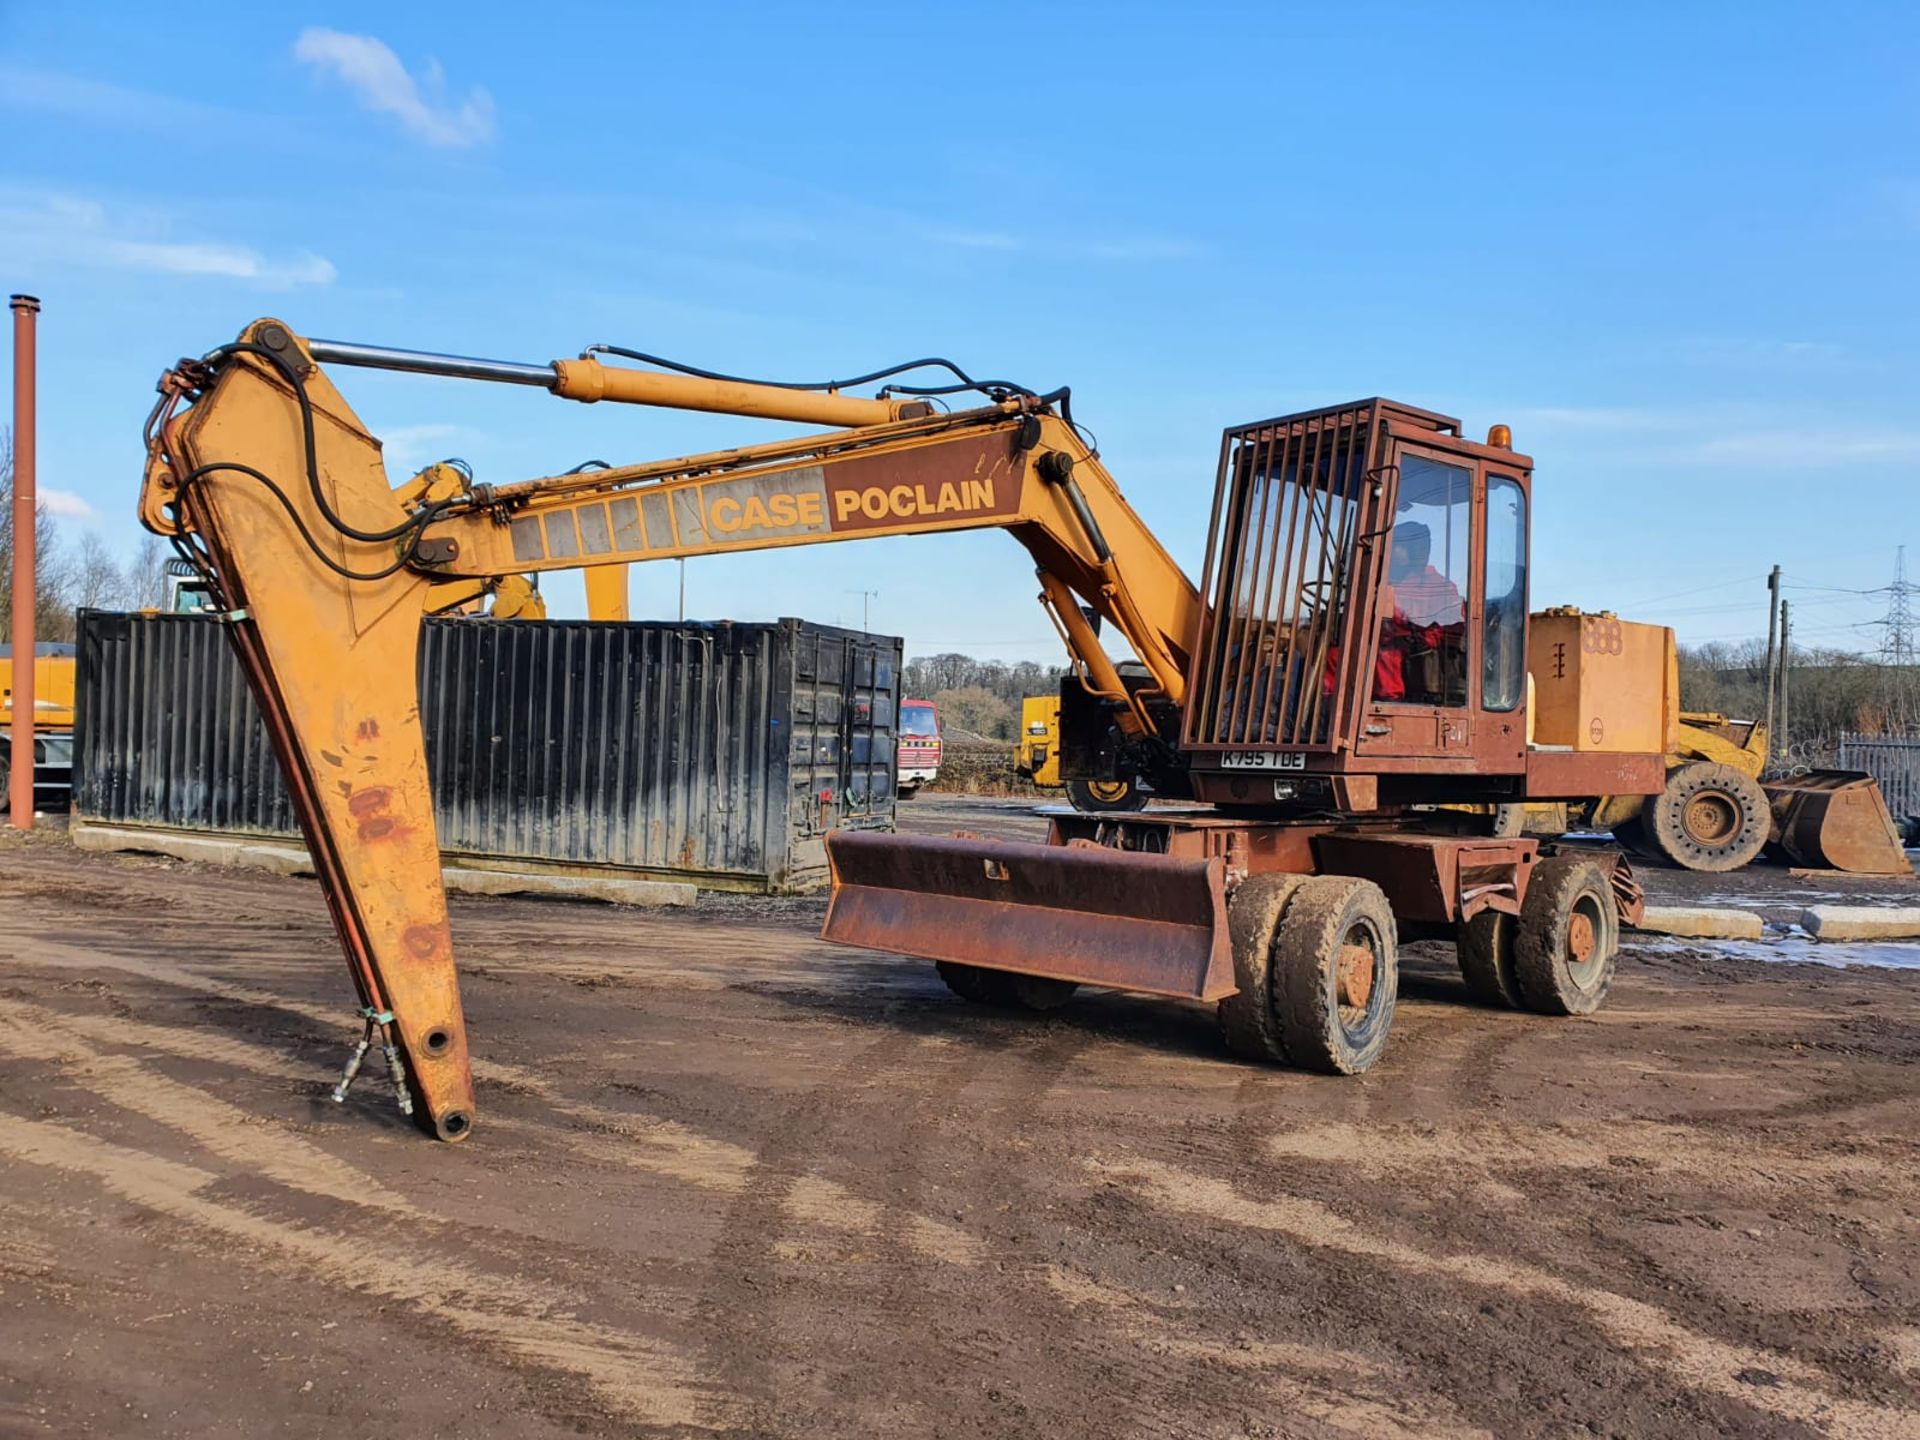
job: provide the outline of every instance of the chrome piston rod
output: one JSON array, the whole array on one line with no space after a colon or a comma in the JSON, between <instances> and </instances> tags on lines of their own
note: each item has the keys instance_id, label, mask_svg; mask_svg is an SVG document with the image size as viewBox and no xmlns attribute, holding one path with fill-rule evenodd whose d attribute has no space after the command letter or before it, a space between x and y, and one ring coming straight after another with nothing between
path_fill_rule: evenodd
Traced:
<instances>
[{"instance_id":1,"label":"chrome piston rod","mask_svg":"<svg viewBox=\"0 0 1920 1440\"><path fill-rule=\"evenodd\" d=\"M446 377L537 386L552 390L560 379L554 364L539 365L451 355L313 338L307 342L310 354L319 362L442 376Z\"/></svg>"}]
</instances>

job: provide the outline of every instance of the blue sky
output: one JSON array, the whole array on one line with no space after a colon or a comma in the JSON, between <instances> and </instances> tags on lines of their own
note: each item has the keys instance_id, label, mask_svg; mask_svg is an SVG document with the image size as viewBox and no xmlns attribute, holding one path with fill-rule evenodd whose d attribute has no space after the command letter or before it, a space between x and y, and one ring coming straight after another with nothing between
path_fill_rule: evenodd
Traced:
<instances>
[{"instance_id":1,"label":"blue sky","mask_svg":"<svg viewBox=\"0 0 1920 1440\"><path fill-rule=\"evenodd\" d=\"M929 352L1045 389L1066 382L1123 488L1177 557L1197 570L1221 426L1376 392L1461 416L1471 434L1504 420L1537 463L1534 597L1674 624L1689 641L1761 634L1767 566L1783 565L1804 642L1872 648L1885 585L1901 542L1920 572L1920 84L1920 14L1913 6L1131 6L802 7L240 6L157 17L149 6L0 3L0 285L43 297L41 475L69 519L131 550L141 424L159 370L270 313L308 334L539 362L606 340L770 378L845 374ZM1057 659L1023 550L986 532L692 561L689 614L854 620L873 589L873 626L905 634L910 651ZM625 463L781 434L766 423L574 405L531 391L350 372L339 378L397 472L454 452L493 482L552 472L590 457ZM674 566L635 568L636 615L675 614ZM578 583L548 581L560 612L578 611Z\"/></svg>"}]
</instances>

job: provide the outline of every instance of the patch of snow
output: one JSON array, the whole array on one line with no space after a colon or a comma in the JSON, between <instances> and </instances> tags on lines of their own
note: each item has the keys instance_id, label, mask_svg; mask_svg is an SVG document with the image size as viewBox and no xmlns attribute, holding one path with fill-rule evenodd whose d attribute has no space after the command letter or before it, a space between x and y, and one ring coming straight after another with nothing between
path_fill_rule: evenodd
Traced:
<instances>
[{"instance_id":1,"label":"patch of snow","mask_svg":"<svg viewBox=\"0 0 1920 1440\"><path fill-rule=\"evenodd\" d=\"M1920 970L1920 943L1909 941L1846 942L1819 942L1795 927L1770 926L1767 938L1759 941L1737 940L1699 940L1662 936L1636 936L1627 944L1632 948L1670 954L1709 948L1717 955L1762 962L1819 964L1834 968L1858 966Z\"/></svg>"}]
</instances>

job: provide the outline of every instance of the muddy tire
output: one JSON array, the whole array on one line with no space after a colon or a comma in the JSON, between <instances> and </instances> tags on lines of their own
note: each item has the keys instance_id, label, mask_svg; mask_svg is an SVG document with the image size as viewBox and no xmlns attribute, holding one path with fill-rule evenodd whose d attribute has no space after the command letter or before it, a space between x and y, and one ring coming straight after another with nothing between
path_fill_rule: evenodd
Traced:
<instances>
[{"instance_id":1,"label":"muddy tire","mask_svg":"<svg viewBox=\"0 0 1920 1440\"><path fill-rule=\"evenodd\" d=\"M1515 969L1515 943L1518 924L1516 917L1491 910L1483 910L1458 928L1456 941L1457 961L1470 994L1481 1004L1494 1008L1521 1009L1524 1005Z\"/></svg>"},{"instance_id":2,"label":"muddy tire","mask_svg":"<svg viewBox=\"0 0 1920 1440\"><path fill-rule=\"evenodd\" d=\"M1271 874L1250 877L1235 892L1229 905L1229 928L1238 992L1219 1001L1216 1014L1223 1039L1230 1051L1247 1059L1284 1064L1289 1059L1282 1045L1270 987L1270 953L1287 902L1307 877Z\"/></svg>"},{"instance_id":3,"label":"muddy tire","mask_svg":"<svg viewBox=\"0 0 1920 1440\"><path fill-rule=\"evenodd\" d=\"M902 785L896 787L896 796L898 800L912 800L917 796L920 786L916 785Z\"/></svg>"},{"instance_id":4,"label":"muddy tire","mask_svg":"<svg viewBox=\"0 0 1920 1440\"><path fill-rule=\"evenodd\" d=\"M936 971L951 991L970 1002L996 1008L1044 1012L1059 1008L1073 998L1079 987L1075 982L1022 974L953 962L936 962Z\"/></svg>"},{"instance_id":5,"label":"muddy tire","mask_svg":"<svg viewBox=\"0 0 1920 1440\"><path fill-rule=\"evenodd\" d=\"M1533 870L1514 937L1514 973L1524 1007L1539 1014L1566 1016L1596 1012L1608 995L1617 960L1620 925L1607 869L1595 861L1575 856L1559 856L1540 860Z\"/></svg>"},{"instance_id":6,"label":"muddy tire","mask_svg":"<svg viewBox=\"0 0 1920 1440\"><path fill-rule=\"evenodd\" d=\"M1269 990L1280 1043L1291 1064L1336 1075L1360 1073L1376 1062L1386 1046L1397 997L1397 929L1384 893L1370 880L1320 875L1303 881L1285 906L1270 952Z\"/></svg>"},{"instance_id":7,"label":"muddy tire","mask_svg":"<svg viewBox=\"0 0 1920 1440\"><path fill-rule=\"evenodd\" d=\"M1110 782L1071 778L1064 783L1068 798L1076 810L1091 813L1132 812L1143 810L1147 807L1149 797L1133 779Z\"/></svg>"},{"instance_id":8,"label":"muddy tire","mask_svg":"<svg viewBox=\"0 0 1920 1440\"><path fill-rule=\"evenodd\" d=\"M1669 774L1663 794L1651 798L1643 810L1644 824L1658 854L1685 869L1714 873L1735 870L1754 860L1766 843L1770 821L1769 803L1758 782L1732 767L1707 761L1680 765Z\"/></svg>"}]
</instances>

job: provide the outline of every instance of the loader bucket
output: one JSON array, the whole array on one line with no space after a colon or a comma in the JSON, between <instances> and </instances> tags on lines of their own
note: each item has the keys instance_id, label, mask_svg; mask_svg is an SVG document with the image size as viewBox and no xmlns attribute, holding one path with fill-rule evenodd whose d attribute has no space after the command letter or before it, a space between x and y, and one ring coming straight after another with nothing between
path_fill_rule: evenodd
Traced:
<instances>
[{"instance_id":1,"label":"loader bucket","mask_svg":"<svg viewBox=\"0 0 1920 1440\"><path fill-rule=\"evenodd\" d=\"M1878 783L1864 772L1827 770L1762 784L1772 809L1772 842L1795 865L1872 875L1905 875L1913 873Z\"/></svg>"},{"instance_id":2,"label":"loader bucket","mask_svg":"<svg viewBox=\"0 0 1920 1440\"><path fill-rule=\"evenodd\" d=\"M963 837L937 838L842 830L826 838L834 885L822 936L830 941L914 956L1142 992L1212 1001L1234 991L1222 859L1184 859L1091 846L1054 846Z\"/></svg>"}]
</instances>

